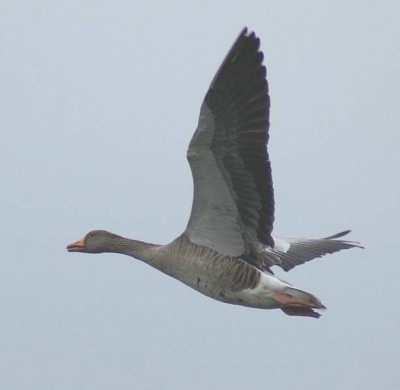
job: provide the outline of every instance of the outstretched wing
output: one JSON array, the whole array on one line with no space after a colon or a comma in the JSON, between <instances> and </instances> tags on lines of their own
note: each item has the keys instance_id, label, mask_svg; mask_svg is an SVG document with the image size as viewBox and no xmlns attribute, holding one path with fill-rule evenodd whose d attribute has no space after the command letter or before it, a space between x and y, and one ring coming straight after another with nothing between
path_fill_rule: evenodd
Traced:
<instances>
[{"instance_id":1,"label":"outstretched wing","mask_svg":"<svg viewBox=\"0 0 400 390\"><path fill-rule=\"evenodd\" d=\"M274 200L271 167L267 150L270 102L265 68L262 64L263 54L259 50L259 40L254 33L249 33L244 29L227 55L209 88L201 108L198 127L190 143L187 155L193 175L194 185L194 195L191 215L185 233L193 243L206 246L230 256L239 256L250 253L259 243L273 247L274 242L271 236L274 218Z\"/></svg>"},{"instance_id":2,"label":"outstretched wing","mask_svg":"<svg viewBox=\"0 0 400 390\"><path fill-rule=\"evenodd\" d=\"M348 234L351 230L347 230L325 238L318 239L296 238L285 237L281 238L275 237L275 247L272 251L278 256L279 260L269 264L269 266L278 265L286 271L290 270L296 266L322 256L340 251L344 249L349 249L355 247L363 248L358 242L339 240L336 239Z\"/></svg>"}]
</instances>

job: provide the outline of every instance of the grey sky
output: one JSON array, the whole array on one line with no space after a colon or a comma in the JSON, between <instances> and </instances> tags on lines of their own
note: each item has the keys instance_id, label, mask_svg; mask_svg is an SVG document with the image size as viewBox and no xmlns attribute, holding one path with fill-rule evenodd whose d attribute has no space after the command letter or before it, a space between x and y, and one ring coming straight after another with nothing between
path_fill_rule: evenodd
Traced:
<instances>
[{"instance_id":1,"label":"grey sky","mask_svg":"<svg viewBox=\"0 0 400 390\"><path fill-rule=\"evenodd\" d=\"M240 389L244 388L307 389L397 389L400 341L398 230L400 187L399 175L400 113L400 4L396 1L337 1L327 7L327 2L157 1L74 2L4 2L0 18L2 101L0 201L2 249L0 264L0 388L9 390L132 389ZM351 227L351 239L363 242L367 249L341 252L277 275L319 296L328 308L320 320L287 317L280 311L264 311L219 304L131 258L114 255L93 256L67 253L64 246L98 227L133 238L158 243L168 243L185 229L192 201L192 181L185 155L187 146L196 127L201 101L220 63L245 24L261 38L272 98L270 152L273 168L276 203L276 235L323 237Z\"/></svg>"}]
</instances>

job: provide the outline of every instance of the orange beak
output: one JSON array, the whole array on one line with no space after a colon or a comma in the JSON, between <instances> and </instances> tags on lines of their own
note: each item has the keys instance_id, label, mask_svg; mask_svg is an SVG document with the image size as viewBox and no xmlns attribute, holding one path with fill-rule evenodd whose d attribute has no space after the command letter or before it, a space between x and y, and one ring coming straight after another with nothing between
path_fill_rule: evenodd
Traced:
<instances>
[{"instance_id":1,"label":"orange beak","mask_svg":"<svg viewBox=\"0 0 400 390\"><path fill-rule=\"evenodd\" d=\"M73 243L69 244L66 248L69 252L80 251L80 252L85 250L85 247L84 238L81 239Z\"/></svg>"}]
</instances>

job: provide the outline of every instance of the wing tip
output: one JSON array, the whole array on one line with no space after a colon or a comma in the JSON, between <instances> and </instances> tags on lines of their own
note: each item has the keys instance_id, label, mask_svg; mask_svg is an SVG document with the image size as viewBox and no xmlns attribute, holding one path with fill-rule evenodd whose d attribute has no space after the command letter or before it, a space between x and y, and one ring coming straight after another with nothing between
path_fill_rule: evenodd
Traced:
<instances>
[{"instance_id":1,"label":"wing tip","mask_svg":"<svg viewBox=\"0 0 400 390\"><path fill-rule=\"evenodd\" d=\"M352 231L349 229L344 231L343 231L327 237L324 237L324 239L328 239L329 240L339 238L349 234Z\"/></svg>"},{"instance_id":2,"label":"wing tip","mask_svg":"<svg viewBox=\"0 0 400 390\"><path fill-rule=\"evenodd\" d=\"M260 47L260 39L258 36L257 37L255 32L251 30L246 26L241 30L241 31L233 46L233 47L236 46L237 43L244 38L246 38L252 40L256 43L257 49L258 51Z\"/></svg>"},{"instance_id":3,"label":"wing tip","mask_svg":"<svg viewBox=\"0 0 400 390\"><path fill-rule=\"evenodd\" d=\"M353 230L349 229L344 231L343 231L330 236L323 238L329 240L333 240L347 235ZM361 242L353 241L339 240L343 242L343 243L347 243L352 245L352 247L356 247L361 249L365 249L366 248L359 243Z\"/></svg>"}]
</instances>

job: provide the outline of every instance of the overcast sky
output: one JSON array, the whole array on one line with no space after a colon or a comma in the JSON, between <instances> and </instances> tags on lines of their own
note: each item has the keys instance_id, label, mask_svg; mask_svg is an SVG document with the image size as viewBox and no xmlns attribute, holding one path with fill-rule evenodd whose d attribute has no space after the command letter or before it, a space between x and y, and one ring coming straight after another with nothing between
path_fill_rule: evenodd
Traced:
<instances>
[{"instance_id":1,"label":"overcast sky","mask_svg":"<svg viewBox=\"0 0 400 390\"><path fill-rule=\"evenodd\" d=\"M400 6L398 1L285 1L80 1L56 2L7 1L1 6L0 27L1 59L0 204L0 233L2 244L0 263L0 388L9 390L166 389L182 390L263 388L268 389L397 389L400 354L399 272L400 122ZM319 320L289 317L278 310L266 311L226 305L210 299L134 259L109 253L96 256L66 253L65 246L93 229L105 229L125 236L156 243L169 243L185 229L192 201L192 181L185 151L197 124L201 102L220 63L243 27L247 26L261 38L272 98L270 152L272 158L276 203L276 235L321 237L352 228L351 238L366 246L319 259L286 273L277 271L285 280L319 296L328 309Z\"/></svg>"}]
</instances>

